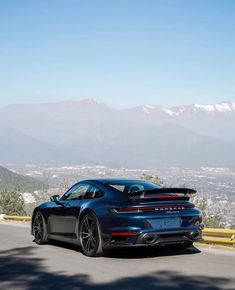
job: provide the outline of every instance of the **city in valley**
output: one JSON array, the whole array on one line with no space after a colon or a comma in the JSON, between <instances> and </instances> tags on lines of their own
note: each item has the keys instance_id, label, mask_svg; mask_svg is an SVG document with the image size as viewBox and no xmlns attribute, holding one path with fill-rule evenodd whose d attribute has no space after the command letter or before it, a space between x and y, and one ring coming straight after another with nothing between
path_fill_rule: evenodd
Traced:
<instances>
[{"instance_id":1,"label":"city in valley","mask_svg":"<svg viewBox=\"0 0 235 290\"><path fill-rule=\"evenodd\" d=\"M62 166L36 165L32 164L20 165L7 164L6 166L12 170L39 179L50 186L47 190L48 194L61 194L70 186L74 183L87 178L112 177L140 178L143 174L157 177L162 181L164 186L185 187L195 188L197 191L197 200L202 200L206 201L206 211L208 215L216 215L220 216L223 227L230 227L235 225L235 171L228 168L223 168L201 167L196 169L186 168L171 167L152 170L144 169L113 168L101 165L91 166L92 165ZM35 201L34 197L37 192L32 193L24 193L24 198L27 203L31 203Z\"/></svg>"}]
</instances>

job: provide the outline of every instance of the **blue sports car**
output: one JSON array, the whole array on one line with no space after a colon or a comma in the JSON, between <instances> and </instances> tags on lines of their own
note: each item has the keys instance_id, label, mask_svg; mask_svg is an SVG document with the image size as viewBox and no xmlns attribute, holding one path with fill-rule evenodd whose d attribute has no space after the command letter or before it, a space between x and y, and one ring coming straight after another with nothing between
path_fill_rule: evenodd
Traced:
<instances>
[{"instance_id":1,"label":"blue sports car","mask_svg":"<svg viewBox=\"0 0 235 290\"><path fill-rule=\"evenodd\" d=\"M50 202L46 202L35 208L32 217L32 222L31 231L34 236L36 243L43 244L52 239L74 243L80 245L85 255L90 256L95 256L104 255L106 251L114 248L125 247L154 246L160 244L176 249L185 249L191 246L193 242L201 239L201 231L203 228L202 215L199 209L195 207L193 203L189 201L189 195L197 191L187 188L163 188L148 181L131 179L91 179L79 182L74 185L61 197L57 195L52 196Z\"/></svg>"}]
</instances>

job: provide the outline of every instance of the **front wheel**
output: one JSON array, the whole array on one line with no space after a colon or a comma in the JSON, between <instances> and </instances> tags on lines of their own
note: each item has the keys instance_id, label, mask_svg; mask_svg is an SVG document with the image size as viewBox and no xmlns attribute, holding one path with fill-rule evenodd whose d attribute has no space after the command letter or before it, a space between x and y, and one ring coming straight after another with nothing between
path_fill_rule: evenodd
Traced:
<instances>
[{"instance_id":1,"label":"front wheel","mask_svg":"<svg viewBox=\"0 0 235 290\"><path fill-rule=\"evenodd\" d=\"M169 244L165 245L166 247L167 248L173 250L182 250L187 249L193 245L193 242L189 241L186 241L181 243Z\"/></svg>"},{"instance_id":2,"label":"front wheel","mask_svg":"<svg viewBox=\"0 0 235 290\"><path fill-rule=\"evenodd\" d=\"M44 244L48 242L47 235L47 231L46 227L45 220L41 212L39 210L35 215L33 221L33 229L34 241L38 244Z\"/></svg>"},{"instance_id":3,"label":"front wheel","mask_svg":"<svg viewBox=\"0 0 235 290\"><path fill-rule=\"evenodd\" d=\"M101 235L101 232L97 218L96 218L93 214L89 213L84 216L84 217L81 222L79 234L80 239L80 243L84 254L91 257L100 256L104 254Z\"/></svg>"}]
</instances>

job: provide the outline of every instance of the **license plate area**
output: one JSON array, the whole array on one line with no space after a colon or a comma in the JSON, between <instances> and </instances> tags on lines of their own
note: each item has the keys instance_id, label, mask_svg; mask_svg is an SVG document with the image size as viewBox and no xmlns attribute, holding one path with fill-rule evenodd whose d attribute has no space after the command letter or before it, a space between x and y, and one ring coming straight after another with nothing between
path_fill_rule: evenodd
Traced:
<instances>
[{"instance_id":1,"label":"license plate area","mask_svg":"<svg viewBox=\"0 0 235 290\"><path fill-rule=\"evenodd\" d=\"M167 229L180 228L181 226L181 218L177 217L172 217L174 218L167 218L153 219L149 219L148 221L151 225L153 228L158 229Z\"/></svg>"}]
</instances>

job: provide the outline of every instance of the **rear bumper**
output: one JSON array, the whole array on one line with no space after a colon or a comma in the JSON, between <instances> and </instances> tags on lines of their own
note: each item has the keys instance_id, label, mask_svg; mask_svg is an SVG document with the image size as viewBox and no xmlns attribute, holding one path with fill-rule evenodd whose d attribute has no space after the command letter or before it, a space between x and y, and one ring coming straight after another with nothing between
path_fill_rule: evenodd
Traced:
<instances>
[{"instance_id":1,"label":"rear bumper","mask_svg":"<svg viewBox=\"0 0 235 290\"><path fill-rule=\"evenodd\" d=\"M105 248L133 247L144 246L152 246L176 243L181 243L186 241L193 242L200 241L202 238L201 228L192 228L190 229L185 229L174 231L166 231L162 232L156 231L144 231L132 236L117 236L119 237L111 236L105 236L103 239Z\"/></svg>"}]
</instances>

